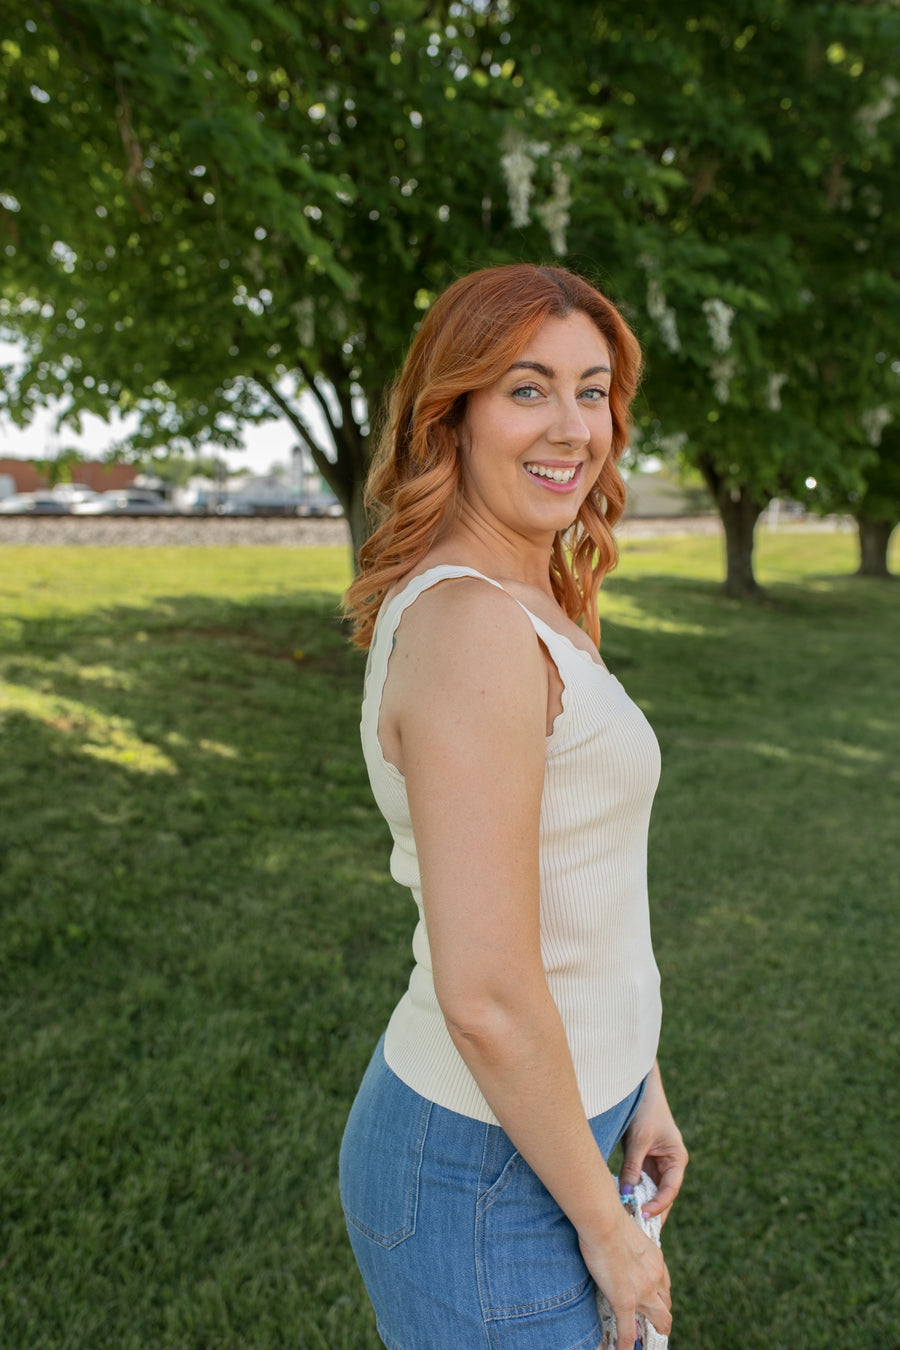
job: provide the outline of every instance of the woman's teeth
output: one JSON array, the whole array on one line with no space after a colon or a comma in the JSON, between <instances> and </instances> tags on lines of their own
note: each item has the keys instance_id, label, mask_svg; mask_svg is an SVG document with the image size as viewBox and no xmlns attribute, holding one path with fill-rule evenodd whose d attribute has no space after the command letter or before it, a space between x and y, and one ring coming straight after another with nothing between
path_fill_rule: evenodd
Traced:
<instances>
[{"instance_id":1,"label":"woman's teeth","mask_svg":"<svg viewBox=\"0 0 900 1350\"><path fill-rule=\"evenodd\" d=\"M525 465L526 471L535 476L544 477L558 483L568 483L573 479L577 471L577 465L569 469L550 468L538 465Z\"/></svg>"}]
</instances>

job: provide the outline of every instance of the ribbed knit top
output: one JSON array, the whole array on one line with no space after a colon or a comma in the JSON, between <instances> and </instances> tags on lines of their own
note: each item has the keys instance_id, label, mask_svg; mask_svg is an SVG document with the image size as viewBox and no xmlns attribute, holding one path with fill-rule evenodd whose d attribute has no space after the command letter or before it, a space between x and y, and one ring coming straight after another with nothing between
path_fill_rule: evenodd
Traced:
<instances>
[{"instance_id":1,"label":"ribbed knit top","mask_svg":"<svg viewBox=\"0 0 900 1350\"><path fill-rule=\"evenodd\" d=\"M562 709L547 740L540 824L540 927L542 958L548 986L564 1025L585 1112L590 1119L629 1095L652 1067L657 1047L661 1014L658 973L651 946L646 869L648 819L660 772L657 740L644 716L609 670L522 605L538 636L555 664L563 684ZM501 589L499 583L468 567L441 565L414 577L379 613L367 664L361 724L362 745L373 793L392 833L391 875L400 884L410 888L419 911L412 945L415 962L407 989L389 1021L384 1048L387 1064L406 1085L435 1103L477 1120L496 1124L496 1119L450 1036L435 995L417 855L403 774L384 757L378 737L378 720L394 635L405 610L428 588L450 577L477 577Z\"/></svg>"}]
</instances>

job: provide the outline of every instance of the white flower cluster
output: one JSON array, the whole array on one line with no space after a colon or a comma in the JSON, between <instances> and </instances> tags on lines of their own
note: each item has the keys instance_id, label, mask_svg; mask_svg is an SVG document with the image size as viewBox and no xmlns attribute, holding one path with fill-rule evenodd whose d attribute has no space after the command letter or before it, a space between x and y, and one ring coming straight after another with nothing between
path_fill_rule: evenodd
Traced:
<instances>
[{"instance_id":1,"label":"white flower cluster","mask_svg":"<svg viewBox=\"0 0 900 1350\"><path fill-rule=\"evenodd\" d=\"M893 415L890 409L883 405L866 409L861 415L860 423L868 441L874 448L880 445L884 428L893 420Z\"/></svg>"},{"instance_id":2,"label":"white flower cluster","mask_svg":"<svg viewBox=\"0 0 900 1350\"><path fill-rule=\"evenodd\" d=\"M315 340L315 311L313 297L306 297L291 305L290 311L295 321L296 330L299 343L304 348L311 348Z\"/></svg>"},{"instance_id":3,"label":"white flower cluster","mask_svg":"<svg viewBox=\"0 0 900 1350\"><path fill-rule=\"evenodd\" d=\"M534 176L538 160L550 153L550 145L545 142L527 142L518 132L509 132L504 139L504 151L500 162L506 183L512 224L517 228L525 228L531 221L531 202L534 192ZM554 160L552 166L553 194L548 200L535 208L535 214L548 232L554 254L561 255L567 252L566 233L570 219L569 210L571 203L570 179L559 160Z\"/></svg>"},{"instance_id":4,"label":"white flower cluster","mask_svg":"<svg viewBox=\"0 0 900 1350\"><path fill-rule=\"evenodd\" d=\"M708 328L714 351L720 355L724 355L729 349L731 345L730 327L735 314L735 310L719 298L709 298L703 301L702 310L706 317Z\"/></svg>"},{"instance_id":5,"label":"white flower cluster","mask_svg":"<svg viewBox=\"0 0 900 1350\"><path fill-rule=\"evenodd\" d=\"M254 244L245 253L243 259L243 266L257 284L262 284L266 275L262 259L262 254L258 245Z\"/></svg>"},{"instance_id":6,"label":"white flower cluster","mask_svg":"<svg viewBox=\"0 0 900 1350\"><path fill-rule=\"evenodd\" d=\"M346 314L344 308L339 302L331 307L328 315L331 332L334 338L340 342L352 328L351 323ZM310 323L312 335L314 336L314 326L311 318ZM311 340L306 346L312 346Z\"/></svg>"},{"instance_id":7,"label":"white flower cluster","mask_svg":"<svg viewBox=\"0 0 900 1350\"><path fill-rule=\"evenodd\" d=\"M658 437L656 447L661 456L668 457L673 457L681 453L688 440L687 432L682 431L676 431Z\"/></svg>"},{"instance_id":8,"label":"white flower cluster","mask_svg":"<svg viewBox=\"0 0 900 1350\"><path fill-rule=\"evenodd\" d=\"M537 160L549 152L550 146L544 142L527 142L517 133L508 133L504 140L505 152L501 157L501 167L505 177L513 227L522 228L530 224L530 203L533 192L533 179Z\"/></svg>"},{"instance_id":9,"label":"white flower cluster","mask_svg":"<svg viewBox=\"0 0 900 1350\"><path fill-rule=\"evenodd\" d=\"M891 75L886 75L882 82L882 96L877 102L860 108L855 116L863 128L866 134L873 138L876 133L879 123L891 115L894 110L898 94L900 94L900 82Z\"/></svg>"},{"instance_id":10,"label":"white flower cluster","mask_svg":"<svg viewBox=\"0 0 900 1350\"><path fill-rule=\"evenodd\" d=\"M710 363L709 370L710 376L713 382L713 390L716 400L721 404L727 404L730 399L730 385L736 370L736 363L732 357L721 357Z\"/></svg>"},{"instance_id":11,"label":"white flower cluster","mask_svg":"<svg viewBox=\"0 0 900 1350\"><path fill-rule=\"evenodd\" d=\"M537 207L535 212L548 233L552 250L559 257L567 252L566 233L569 222L569 208L571 204L570 179L558 161L554 161L552 166L553 182L553 196L546 202Z\"/></svg>"},{"instance_id":12,"label":"white flower cluster","mask_svg":"<svg viewBox=\"0 0 900 1350\"><path fill-rule=\"evenodd\" d=\"M781 390L788 378L786 374L778 372L770 372L767 379L766 394L766 404L769 409L774 412L780 411L782 407Z\"/></svg>"},{"instance_id":13,"label":"white flower cluster","mask_svg":"<svg viewBox=\"0 0 900 1350\"><path fill-rule=\"evenodd\" d=\"M648 313L658 326L663 343L671 352L676 353L680 350L681 344L674 310L668 305L664 291L658 278L654 275L655 263L651 258L645 256L638 260L648 272L646 305Z\"/></svg>"}]
</instances>

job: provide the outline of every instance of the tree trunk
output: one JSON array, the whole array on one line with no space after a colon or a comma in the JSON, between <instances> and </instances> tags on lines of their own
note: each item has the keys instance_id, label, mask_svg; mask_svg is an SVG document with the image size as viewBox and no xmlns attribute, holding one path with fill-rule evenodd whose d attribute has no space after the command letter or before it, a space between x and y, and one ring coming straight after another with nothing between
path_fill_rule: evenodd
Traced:
<instances>
[{"instance_id":1,"label":"tree trunk","mask_svg":"<svg viewBox=\"0 0 900 1350\"><path fill-rule=\"evenodd\" d=\"M725 532L726 564L726 576L723 586L724 593L733 599L762 599L765 593L756 580L753 568L753 556L756 523L763 507L743 486L737 500L728 492L717 503Z\"/></svg>"},{"instance_id":2,"label":"tree trunk","mask_svg":"<svg viewBox=\"0 0 900 1350\"><path fill-rule=\"evenodd\" d=\"M354 573L358 572L358 563L359 551L369 534L369 524L364 505L364 482L356 481L349 503L345 505L345 514L349 527L351 539L351 549Z\"/></svg>"},{"instance_id":3,"label":"tree trunk","mask_svg":"<svg viewBox=\"0 0 900 1350\"><path fill-rule=\"evenodd\" d=\"M333 466L320 465L323 471L330 466L331 472L328 480L343 507L351 538L351 556L354 574L358 571L359 550L371 531L371 525L365 509L364 498L371 449L368 423L359 425L354 414L354 386L340 358L322 361L322 371L330 383L341 408L341 417L338 423L331 419L332 434L337 448L337 463ZM366 407L374 406L366 396Z\"/></svg>"},{"instance_id":4,"label":"tree trunk","mask_svg":"<svg viewBox=\"0 0 900 1350\"><path fill-rule=\"evenodd\" d=\"M889 570L887 557L890 538L894 528L894 523L887 519L875 520L858 516L857 520L859 543L860 561L857 575L884 579L892 576Z\"/></svg>"},{"instance_id":5,"label":"tree trunk","mask_svg":"<svg viewBox=\"0 0 900 1350\"><path fill-rule=\"evenodd\" d=\"M369 534L369 524L364 503L365 482L368 464L368 428L362 430L353 416L353 392L348 383L349 378L340 362L324 363L324 374L331 384L340 406L340 415L334 415L330 403L316 384L314 373L298 361L298 367L309 391L316 400L328 427L337 452L333 460L317 442L310 427L272 381L264 373L254 373L253 378L289 420L307 448L318 471L343 508L351 536L351 554L354 572L358 570L358 553Z\"/></svg>"},{"instance_id":6,"label":"tree trunk","mask_svg":"<svg viewBox=\"0 0 900 1350\"><path fill-rule=\"evenodd\" d=\"M753 555L755 527L760 514L768 503L769 497L745 482L735 487L727 484L712 461L701 459L698 465L713 496L725 530L726 575L722 588L724 593L731 598L761 600L766 594L756 581L753 568Z\"/></svg>"}]
</instances>

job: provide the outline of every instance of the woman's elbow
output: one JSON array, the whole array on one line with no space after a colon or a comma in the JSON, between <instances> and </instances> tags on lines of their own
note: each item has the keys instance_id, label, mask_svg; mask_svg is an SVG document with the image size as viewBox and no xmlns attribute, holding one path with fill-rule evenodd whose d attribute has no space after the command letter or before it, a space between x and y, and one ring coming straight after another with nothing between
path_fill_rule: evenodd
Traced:
<instances>
[{"instance_id":1,"label":"woman's elbow","mask_svg":"<svg viewBox=\"0 0 900 1350\"><path fill-rule=\"evenodd\" d=\"M458 1049L462 1050L466 1047L486 1046L502 1036L502 1020L498 1015L496 1010L486 1005L462 1004L446 1006L442 1005L442 1011L449 1035Z\"/></svg>"},{"instance_id":2,"label":"woman's elbow","mask_svg":"<svg viewBox=\"0 0 900 1350\"><path fill-rule=\"evenodd\" d=\"M468 989L438 991L438 1001L451 1039L464 1056L467 1050L489 1055L508 1046L540 1018L541 1009L549 994L542 980L542 988L529 992L521 982L507 988L499 987L489 991Z\"/></svg>"}]
</instances>

